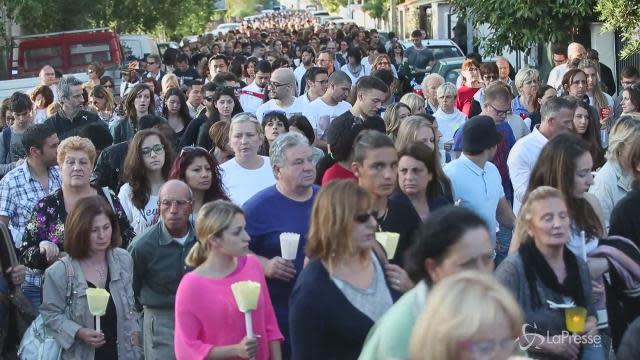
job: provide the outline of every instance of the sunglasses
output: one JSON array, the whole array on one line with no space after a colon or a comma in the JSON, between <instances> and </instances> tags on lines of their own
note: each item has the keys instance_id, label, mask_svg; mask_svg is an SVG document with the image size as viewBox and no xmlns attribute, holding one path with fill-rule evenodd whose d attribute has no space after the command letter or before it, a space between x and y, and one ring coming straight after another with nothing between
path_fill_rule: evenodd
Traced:
<instances>
[{"instance_id":1,"label":"sunglasses","mask_svg":"<svg viewBox=\"0 0 640 360\"><path fill-rule=\"evenodd\" d=\"M373 218L377 223L377 218L378 214L377 211L371 211L371 212L355 215L354 218L355 221L361 224L363 224L369 221L369 218L373 217Z\"/></svg>"},{"instance_id":2,"label":"sunglasses","mask_svg":"<svg viewBox=\"0 0 640 360\"><path fill-rule=\"evenodd\" d=\"M209 153L205 148L201 147L187 146L188 147L183 147L180 153L179 157L181 157L186 154L192 153L203 152L207 154L205 155L209 155Z\"/></svg>"},{"instance_id":3,"label":"sunglasses","mask_svg":"<svg viewBox=\"0 0 640 360\"><path fill-rule=\"evenodd\" d=\"M214 98L213 96L205 96L205 100L209 102L213 102Z\"/></svg>"}]
</instances>

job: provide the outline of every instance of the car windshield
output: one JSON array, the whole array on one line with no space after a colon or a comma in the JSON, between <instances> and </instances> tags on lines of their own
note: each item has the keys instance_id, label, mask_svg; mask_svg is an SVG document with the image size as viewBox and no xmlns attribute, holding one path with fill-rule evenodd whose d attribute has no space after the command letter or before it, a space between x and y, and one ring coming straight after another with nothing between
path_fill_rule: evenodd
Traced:
<instances>
[{"instance_id":1,"label":"car windshield","mask_svg":"<svg viewBox=\"0 0 640 360\"><path fill-rule=\"evenodd\" d=\"M463 56L458 49L454 46L429 46L429 48L433 53L435 59L438 60L445 58L449 58L454 57Z\"/></svg>"}]
</instances>

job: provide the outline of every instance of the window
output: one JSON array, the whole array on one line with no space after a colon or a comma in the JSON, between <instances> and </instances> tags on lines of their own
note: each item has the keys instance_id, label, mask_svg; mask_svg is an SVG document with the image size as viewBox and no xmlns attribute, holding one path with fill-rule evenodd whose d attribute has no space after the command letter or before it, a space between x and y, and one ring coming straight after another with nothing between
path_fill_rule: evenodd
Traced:
<instances>
[{"instance_id":1,"label":"window","mask_svg":"<svg viewBox=\"0 0 640 360\"><path fill-rule=\"evenodd\" d=\"M109 43L103 42L96 42L92 43L83 43L70 45L70 52L71 66L86 65L96 62L107 63L111 61L111 55Z\"/></svg>"},{"instance_id":2,"label":"window","mask_svg":"<svg viewBox=\"0 0 640 360\"><path fill-rule=\"evenodd\" d=\"M53 46L41 48L25 49L24 52L24 61L23 65L26 72L34 70L38 70L43 66L49 64L55 68L63 66L62 46L58 45L59 46Z\"/></svg>"}]
</instances>

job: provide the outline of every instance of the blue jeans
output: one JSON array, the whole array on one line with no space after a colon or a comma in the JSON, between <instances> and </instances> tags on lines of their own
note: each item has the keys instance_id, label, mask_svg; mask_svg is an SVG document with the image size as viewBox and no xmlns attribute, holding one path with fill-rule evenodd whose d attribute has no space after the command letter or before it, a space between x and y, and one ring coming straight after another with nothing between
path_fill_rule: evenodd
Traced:
<instances>
[{"instance_id":1,"label":"blue jeans","mask_svg":"<svg viewBox=\"0 0 640 360\"><path fill-rule=\"evenodd\" d=\"M496 253L495 266L497 267L500 263L503 260L507 257L510 245L512 234L512 230L504 227L500 224L500 228L496 235Z\"/></svg>"},{"instance_id":2,"label":"blue jeans","mask_svg":"<svg viewBox=\"0 0 640 360\"><path fill-rule=\"evenodd\" d=\"M24 282L21 287L24 294L27 298L32 304L34 309L38 310L42 302L42 289L43 273L34 273L28 270Z\"/></svg>"}]
</instances>

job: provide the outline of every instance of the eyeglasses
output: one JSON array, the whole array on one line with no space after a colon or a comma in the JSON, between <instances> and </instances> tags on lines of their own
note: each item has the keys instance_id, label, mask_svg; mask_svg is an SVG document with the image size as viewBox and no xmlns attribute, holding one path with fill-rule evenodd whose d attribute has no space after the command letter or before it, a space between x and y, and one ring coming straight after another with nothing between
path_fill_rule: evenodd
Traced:
<instances>
[{"instance_id":1,"label":"eyeglasses","mask_svg":"<svg viewBox=\"0 0 640 360\"><path fill-rule=\"evenodd\" d=\"M156 64L156 62L147 62L148 65L152 65Z\"/></svg>"},{"instance_id":2,"label":"eyeglasses","mask_svg":"<svg viewBox=\"0 0 640 360\"><path fill-rule=\"evenodd\" d=\"M289 85L292 83L287 83L281 84L273 81L268 83L268 86L271 86L277 89L277 88Z\"/></svg>"},{"instance_id":3,"label":"eyeglasses","mask_svg":"<svg viewBox=\"0 0 640 360\"><path fill-rule=\"evenodd\" d=\"M141 149L141 154L146 157L151 156L152 151L153 152L158 155L164 152L164 146L161 144L156 144L151 147L145 147Z\"/></svg>"},{"instance_id":4,"label":"eyeglasses","mask_svg":"<svg viewBox=\"0 0 640 360\"><path fill-rule=\"evenodd\" d=\"M481 78L483 78L483 80L488 81L494 81L498 79L498 77L494 75L485 75Z\"/></svg>"},{"instance_id":5,"label":"eyeglasses","mask_svg":"<svg viewBox=\"0 0 640 360\"><path fill-rule=\"evenodd\" d=\"M213 96L206 96L204 97L206 101L211 102L213 102L214 98Z\"/></svg>"},{"instance_id":6,"label":"eyeglasses","mask_svg":"<svg viewBox=\"0 0 640 360\"><path fill-rule=\"evenodd\" d=\"M465 341L461 342L462 348L467 351L482 358L489 358L496 350L502 352L510 353L513 352L516 343L515 343L514 339L505 339L499 340L473 341Z\"/></svg>"},{"instance_id":7,"label":"eyeglasses","mask_svg":"<svg viewBox=\"0 0 640 360\"><path fill-rule=\"evenodd\" d=\"M497 116L506 116L512 111L510 108L505 110L500 110L496 108L496 107L491 104L488 104L488 106L489 106L495 111Z\"/></svg>"},{"instance_id":8,"label":"eyeglasses","mask_svg":"<svg viewBox=\"0 0 640 360\"><path fill-rule=\"evenodd\" d=\"M467 70L471 72L475 72L479 71L479 68L475 67L471 67L467 69Z\"/></svg>"},{"instance_id":9,"label":"eyeglasses","mask_svg":"<svg viewBox=\"0 0 640 360\"><path fill-rule=\"evenodd\" d=\"M164 199L158 202L162 207L170 208L174 205L178 207L179 208L183 208L191 204L193 202L190 200L174 200Z\"/></svg>"},{"instance_id":10,"label":"eyeglasses","mask_svg":"<svg viewBox=\"0 0 640 360\"><path fill-rule=\"evenodd\" d=\"M186 146L188 147L183 147L180 153L179 157L181 157L184 155L189 153L202 152L206 153L208 156L209 152L204 148L202 147Z\"/></svg>"},{"instance_id":11,"label":"eyeglasses","mask_svg":"<svg viewBox=\"0 0 640 360\"><path fill-rule=\"evenodd\" d=\"M371 211L371 212L360 214L354 216L354 220L359 223L362 224L366 223L369 219L371 216L377 223L377 218L378 214L377 211Z\"/></svg>"}]
</instances>

